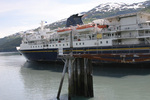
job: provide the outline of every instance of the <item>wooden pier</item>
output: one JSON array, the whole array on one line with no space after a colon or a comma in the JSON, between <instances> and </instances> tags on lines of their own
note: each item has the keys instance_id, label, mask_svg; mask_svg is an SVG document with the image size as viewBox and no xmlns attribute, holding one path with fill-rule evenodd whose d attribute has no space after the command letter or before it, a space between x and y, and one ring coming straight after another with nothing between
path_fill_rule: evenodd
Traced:
<instances>
[{"instance_id":1,"label":"wooden pier","mask_svg":"<svg viewBox=\"0 0 150 100\"><path fill-rule=\"evenodd\" d=\"M72 56L73 57L69 56L65 56L64 59L65 57L65 63L63 71L63 73L59 88L57 96L57 99L59 99L60 94L64 78L65 74L68 68L68 83L69 81L68 88L68 100L71 100L71 97L76 96L92 97L94 96L93 89L93 72L92 63L91 59L85 58L76 58Z\"/></svg>"}]
</instances>

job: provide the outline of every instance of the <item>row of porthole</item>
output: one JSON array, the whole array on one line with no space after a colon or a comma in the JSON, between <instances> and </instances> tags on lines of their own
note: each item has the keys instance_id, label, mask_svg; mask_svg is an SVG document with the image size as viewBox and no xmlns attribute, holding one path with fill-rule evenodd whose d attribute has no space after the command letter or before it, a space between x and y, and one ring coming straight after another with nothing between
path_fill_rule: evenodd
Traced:
<instances>
[{"instance_id":1,"label":"row of porthole","mask_svg":"<svg viewBox=\"0 0 150 100\"><path fill-rule=\"evenodd\" d=\"M44 47L48 47L48 45L44 45L42 46L31 46L31 48L35 48ZM56 47L54 46L58 47L56 46L61 46L61 44L58 45L58 44L54 45L49 45L49 47ZM84 41L83 43L76 43L76 45L84 45ZM67 46L68 46L68 42L66 45ZM64 43L63 46L65 46L65 45Z\"/></svg>"},{"instance_id":2,"label":"row of porthole","mask_svg":"<svg viewBox=\"0 0 150 100\"><path fill-rule=\"evenodd\" d=\"M104 43L102 42L104 41L100 41L100 44ZM108 43L108 41L105 42Z\"/></svg>"}]
</instances>

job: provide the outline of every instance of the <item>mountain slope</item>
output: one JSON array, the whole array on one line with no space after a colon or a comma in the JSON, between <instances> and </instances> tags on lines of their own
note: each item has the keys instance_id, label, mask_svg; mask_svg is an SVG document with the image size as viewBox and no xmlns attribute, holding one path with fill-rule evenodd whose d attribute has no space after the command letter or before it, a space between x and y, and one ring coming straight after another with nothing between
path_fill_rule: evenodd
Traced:
<instances>
[{"instance_id":1,"label":"mountain slope","mask_svg":"<svg viewBox=\"0 0 150 100\"><path fill-rule=\"evenodd\" d=\"M0 45L0 52L6 52L17 51L16 48L16 47L20 45L22 38L18 37L10 39L3 38L5 39L2 39L7 42L3 42L4 43ZM6 41L6 40L7 40L8 41Z\"/></svg>"}]
</instances>

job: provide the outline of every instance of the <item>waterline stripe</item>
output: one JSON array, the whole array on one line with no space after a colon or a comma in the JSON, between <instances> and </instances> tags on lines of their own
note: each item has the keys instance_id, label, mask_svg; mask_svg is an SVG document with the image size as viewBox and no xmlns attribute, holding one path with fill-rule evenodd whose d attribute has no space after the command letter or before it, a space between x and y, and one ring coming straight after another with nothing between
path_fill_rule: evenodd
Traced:
<instances>
[{"instance_id":1,"label":"waterline stripe","mask_svg":"<svg viewBox=\"0 0 150 100\"><path fill-rule=\"evenodd\" d=\"M150 47L145 47L141 48L119 48L105 49L89 49L91 48L87 49L83 50L85 49L75 50L73 50L73 52L77 52L90 51L107 51L120 50L145 50L143 49L148 50L150 50ZM41 51L42 50L38 51L20 51L26 53L39 52L58 52L58 50L47 50ZM70 50L63 50L63 52L70 52Z\"/></svg>"}]
</instances>

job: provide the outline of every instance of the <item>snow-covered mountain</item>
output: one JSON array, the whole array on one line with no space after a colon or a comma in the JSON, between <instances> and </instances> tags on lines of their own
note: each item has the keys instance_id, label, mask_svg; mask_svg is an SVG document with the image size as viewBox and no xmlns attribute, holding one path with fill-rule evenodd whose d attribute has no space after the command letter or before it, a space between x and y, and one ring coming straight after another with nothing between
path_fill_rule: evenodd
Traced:
<instances>
[{"instance_id":1,"label":"snow-covered mountain","mask_svg":"<svg viewBox=\"0 0 150 100\"><path fill-rule=\"evenodd\" d=\"M144 2L139 2L141 3L126 4L127 3L111 3L101 4L89 11L92 12L110 12L115 10L124 11L122 10L133 9L141 9L146 7L144 4Z\"/></svg>"}]
</instances>

